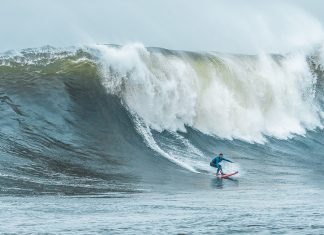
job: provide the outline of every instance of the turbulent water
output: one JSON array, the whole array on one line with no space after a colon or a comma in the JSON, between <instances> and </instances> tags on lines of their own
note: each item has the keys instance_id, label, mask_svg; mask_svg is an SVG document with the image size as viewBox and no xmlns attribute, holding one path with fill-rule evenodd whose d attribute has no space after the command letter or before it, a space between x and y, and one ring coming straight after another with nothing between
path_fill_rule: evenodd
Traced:
<instances>
[{"instance_id":1,"label":"turbulent water","mask_svg":"<svg viewBox=\"0 0 324 235\"><path fill-rule=\"evenodd\" d=\"M61 49L49 47L0 53L0 185L3 217L7 217L6 226L0 225L1 231L18 233L35 231L44 232L75 232L132 233L142 231L181 233L237 232L324 233L323 209L324 151L323 111L324 98L323 94L324 76L320 49L308 53L300 52L283 55L239 55L204 52L199 53L152 48L146 48L139 43L124 46L104 45ZM209 167L210 158L221 151L236 164L223 164L225 171L240 170L239 175L232 181L218 181L213 175L214 170ZM64 221L72 217L70 224L63 224L57 227L54 222L50 222L53 215L58 215ZM37 222L40 216L48 221L45 227ZM168 214L173 215L174 220L168 220ZM11 220L8 210L12 213L15 219ZM90 208L98 202L102 206ZM219 215L226 212L226 217Z\"/></svg>"}]
</instances>

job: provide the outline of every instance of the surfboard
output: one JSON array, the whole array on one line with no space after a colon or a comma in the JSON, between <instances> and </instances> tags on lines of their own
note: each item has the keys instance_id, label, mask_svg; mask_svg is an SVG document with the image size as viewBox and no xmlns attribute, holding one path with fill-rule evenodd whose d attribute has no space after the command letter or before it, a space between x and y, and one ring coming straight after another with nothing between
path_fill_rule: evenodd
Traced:
<instances>
[{"instance_id":1,"label":"surfboard","mask_svg":"<svg viewBox=\"0 0 324 235\"><path fill-rule=\"evenodd\" d=\"M238 173L238 171L237 171L233 173L229 173L224 175L217 175L216 174L217 178L223 179L224 178L228 178Z\"/></svg>"}]
</instances>

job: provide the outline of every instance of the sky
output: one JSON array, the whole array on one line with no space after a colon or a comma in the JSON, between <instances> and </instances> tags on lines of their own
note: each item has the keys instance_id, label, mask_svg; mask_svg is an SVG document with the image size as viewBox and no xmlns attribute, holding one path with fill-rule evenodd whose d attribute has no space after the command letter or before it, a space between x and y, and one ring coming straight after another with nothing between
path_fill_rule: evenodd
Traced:
<instances>
[{"instance_id":1,"label":"sky","mask_svg":"<svg viewBox=\"0 0 324 235\"><path fill-rule=\"evenodd\" d=\"M324 1L317 0L190 0L73 0L0 0L0 51L36 47L47 45L62 47L90 44L118 44L122 45L138 41L146 46L162 47L172 49L196 51L212 51L253 54L262 51L273 53L281 53L310 47L315 44L322 43L324 36Z\"/></svg>"}]
</instances>

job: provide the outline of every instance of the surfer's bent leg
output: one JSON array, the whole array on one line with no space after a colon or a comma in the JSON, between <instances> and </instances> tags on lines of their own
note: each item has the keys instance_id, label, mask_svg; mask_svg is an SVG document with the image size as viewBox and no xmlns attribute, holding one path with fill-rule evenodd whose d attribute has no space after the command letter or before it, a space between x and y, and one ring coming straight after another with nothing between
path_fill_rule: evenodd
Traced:
<instances>
[{"instance_id":1,"label":"surfer's bent leg","mask_svg":"<svg viewBox=\"0 0 324 235\"><path fill-rule=\"evenodd\" d=\"M221 174L223 174L222 167L220 164L217 166L217 175L220 171Z\"/></svg>"}]
</instances>

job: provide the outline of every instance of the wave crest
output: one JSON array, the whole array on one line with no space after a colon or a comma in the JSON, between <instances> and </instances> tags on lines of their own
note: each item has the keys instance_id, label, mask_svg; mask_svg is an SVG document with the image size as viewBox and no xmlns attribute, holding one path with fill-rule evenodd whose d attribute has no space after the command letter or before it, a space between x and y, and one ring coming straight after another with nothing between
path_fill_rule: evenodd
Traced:
<instances>
[{"instance_id":1,"label":"wave crest","mask_svg":"<svg viewBox=\"0 0 324 235\"><path fill-rule=\"evenodd\" d=\"M152 49L148 49L140 44L132 44L121 47L95 46L100 63L103 84L110 93L118 94L126 106L140 117L151 128L158 131L168 130L173 131L186 131L186 126L190 126L204 133L228 139L240 139L251 142L265 142L267 136L283 139L288 138L295 134L303 135L309 129L321 128L320 108L315 98L316 78L311 72L306 55L299 53L283 56L267 55L251 56L229 55L213 53L194 53Z\"/></svg>"}]
</instances>

